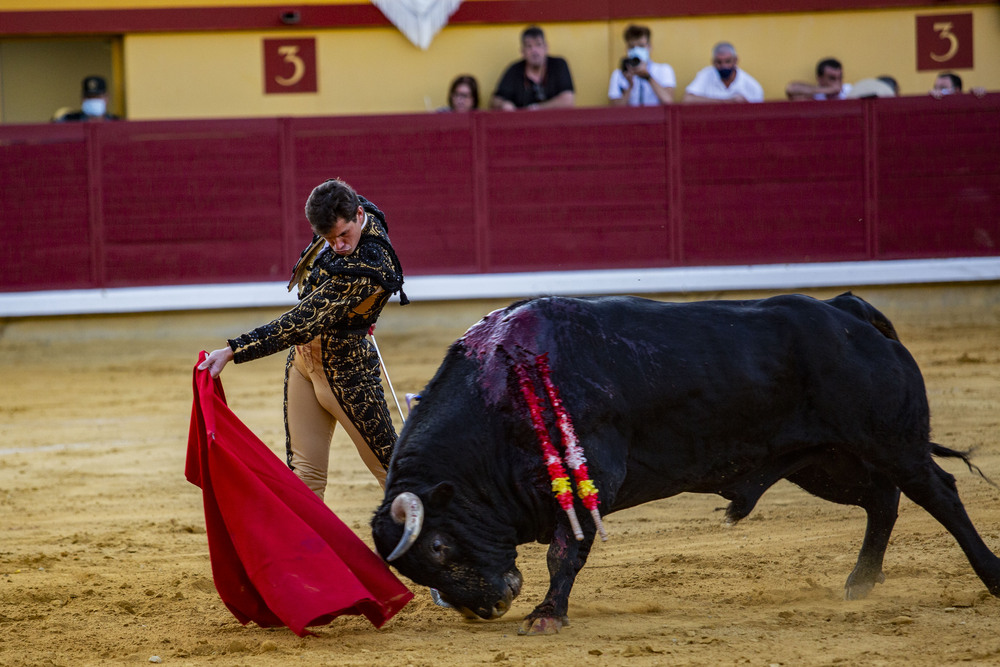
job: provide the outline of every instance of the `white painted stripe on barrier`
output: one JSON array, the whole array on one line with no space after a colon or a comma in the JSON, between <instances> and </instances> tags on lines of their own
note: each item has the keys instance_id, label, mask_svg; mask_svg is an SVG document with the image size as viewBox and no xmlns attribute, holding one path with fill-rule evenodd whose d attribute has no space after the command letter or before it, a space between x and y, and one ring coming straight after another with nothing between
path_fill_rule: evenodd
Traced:
<instances>
[{"instance_id":1,"label":"white painted stripe on barrier","mask_svg":"<svg viewBox=\"0 0 1000 667\"><path fill-rule=\"evenodd\" d=\"M1000 280L1000 257L938 259L666 268L658 269L568 271L432 276L407 277L405 291L412 301L427 301L488 298L521 298L540 295L639 294L768 289L789 290L806 288L989 281ZM295 296L287 292L282 282L253 283L0 293L0 317L15 317L261 307L286 307L295 304Z\"/></svg>"}]
</instances>

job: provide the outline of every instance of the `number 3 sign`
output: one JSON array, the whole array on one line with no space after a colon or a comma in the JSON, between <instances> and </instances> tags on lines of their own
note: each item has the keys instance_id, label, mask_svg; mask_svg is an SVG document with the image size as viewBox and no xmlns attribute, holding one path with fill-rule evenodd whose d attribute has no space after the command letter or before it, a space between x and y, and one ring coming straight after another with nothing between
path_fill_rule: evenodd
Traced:
<instances>
[{"instance_id":1,"label":"number 3 sign","mask_svg":"<svg viewBox=\"0 0 1000 667\"><path fill-rule=\"evenodd\" d=\"M973 68L973 14L961 14L916 16L917 71Z\"/></svg>"},{"instance_id":2,"label":"number 3 sign","mask_svg":"<svg viewBox=\"0 0 1000 667\"><path fill-rule=\"evenodd\" d=\"M264 78L264 94L317 92L316 52L315 39L311 38L301 39L263 39Z\"/></svg>"}]
</instances>

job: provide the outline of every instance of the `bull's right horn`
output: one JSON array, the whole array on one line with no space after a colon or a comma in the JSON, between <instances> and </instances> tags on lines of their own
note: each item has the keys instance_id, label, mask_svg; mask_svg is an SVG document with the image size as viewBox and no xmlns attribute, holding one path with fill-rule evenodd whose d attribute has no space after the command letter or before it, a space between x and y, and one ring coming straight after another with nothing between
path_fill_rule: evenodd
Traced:
<instances>
[{"instance_id":1,"label":"bull's right horn","mask_svg":"<svg viewBox=\"0 0 1000 667\"><path fill-rule=\"evenodd\" d=\"M391 515L395 523L404 525L404 532L395 548L386 560L390 562L401 556L409 549L419 536L422 527L423 515L423 507L420 498L411 492L401 492L394 500L391 506Z\"/></svg>"}]
</instances>

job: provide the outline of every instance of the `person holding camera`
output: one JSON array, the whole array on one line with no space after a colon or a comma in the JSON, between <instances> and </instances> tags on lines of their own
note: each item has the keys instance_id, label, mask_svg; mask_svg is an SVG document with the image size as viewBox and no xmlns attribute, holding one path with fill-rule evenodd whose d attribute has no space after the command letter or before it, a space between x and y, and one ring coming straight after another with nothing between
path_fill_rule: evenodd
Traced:
<instances>
[{"instance_id":1,"label":"person holding camera","mask_svg":"<svg viewBox=\"0 0 1000 667\"><path fill-rule=\"evenodd\" d=\"M673 103L673 96L676 85L674 69L669 64L653 62L650 57L651 32L647 26L629 25L624 32L627 54L621 61L620 68L613 71L610 78L608 94L609 102L612 106L654 106Z\"/></svg>"}]
</instances>

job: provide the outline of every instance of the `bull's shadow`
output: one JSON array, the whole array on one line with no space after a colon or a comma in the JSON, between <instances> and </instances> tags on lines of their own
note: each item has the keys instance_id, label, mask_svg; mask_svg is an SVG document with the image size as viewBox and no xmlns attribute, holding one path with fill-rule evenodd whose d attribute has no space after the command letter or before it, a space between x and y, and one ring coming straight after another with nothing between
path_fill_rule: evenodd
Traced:
<instances>
[{"instance_id":1,"label":"bull's shadow","mask_svg":"<svg viewBox=\"0 0 1000 667\"><path fill-rule=\"evenodd\" d=\"M683 492L716 493L728 499L727 520L735 522L748 515L764 492L783 478L826 500L863 507L868 523L856 565L844 584L847 599L865 598L884 578L882 562L897 515L900 490L951 531L990 593L1000 596L1000 560L985 546L960 501L953 477L934 463L933 456L958 457L974 469L967 454L931 442L929 410L922 375L887 318L868 303L849 293L824 301L795 294L762 300L665 303L633 297L574 298L548 297L518 303L487 316L454 343L403 428L388 471L385 499L371 521L378 552L411 580L436 589L446 602L469 615L495 619L507 612L523 581L515 563L517 545L532 541L548 543L549 590L543 601L523 620L522 633L553 633L566 624L569 593L601 526L598 516Z\"/></svg>"}]
</instances>

